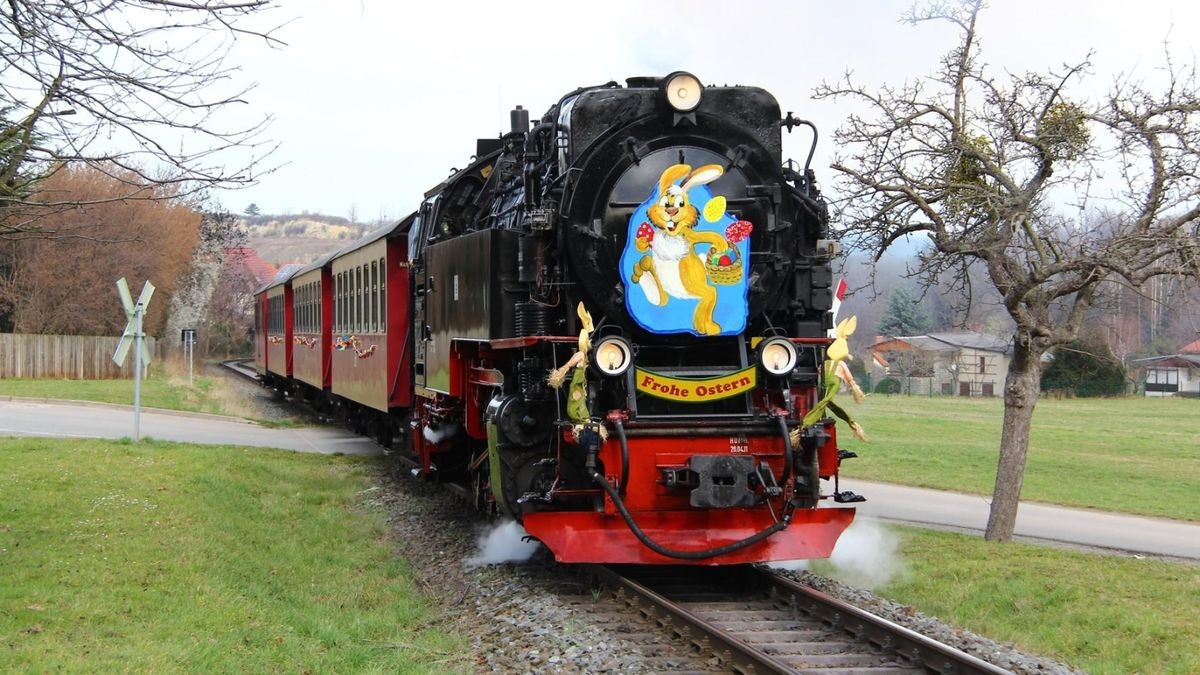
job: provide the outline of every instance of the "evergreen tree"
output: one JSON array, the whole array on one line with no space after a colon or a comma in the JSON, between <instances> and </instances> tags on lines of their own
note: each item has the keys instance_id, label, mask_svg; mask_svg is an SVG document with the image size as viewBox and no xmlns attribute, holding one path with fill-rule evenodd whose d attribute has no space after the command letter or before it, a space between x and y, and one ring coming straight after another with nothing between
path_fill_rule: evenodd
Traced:
<instances>
[{"instance_id":1,"label":"evergreen tree","mask_svg":"<svg viewBox=\"0 0 1200 675\"><path fill-rule=\"evenodd\" d=\"M902 285L895 288L889 295L886 307L877 328L878 334L889 337L921 335L930 329L930 319L928 311L922 303L922 299L910 288Z\"/></svg>"},{"instance_id":2,"label":"evergreen tree","mask_svg":"<svg viewBox=\"0 0 1200 675\"><path fill-rule=\"evenodd\" d=\"M1043 370L1041 378L1041 390L1048 392L1052 391L1070 396L1090 397L1107 396L1118 396L1126 393L1126 369L1103 340L1083 338L1053 350L1053 359Z\"/></svg>"}]
</instances>

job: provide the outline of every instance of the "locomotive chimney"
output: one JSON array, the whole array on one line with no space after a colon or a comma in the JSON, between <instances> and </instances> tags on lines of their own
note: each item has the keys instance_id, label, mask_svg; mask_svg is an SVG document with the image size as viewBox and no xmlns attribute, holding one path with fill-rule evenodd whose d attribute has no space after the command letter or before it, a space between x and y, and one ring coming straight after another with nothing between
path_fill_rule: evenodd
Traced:
<instances>
[{"instance_id":1,"label":"locomotive chimney","mask_svg":"<svg viewBox=\"0 0 1200 675\"><path fill-rule=\"evenodd\" d=\"M510 117L511 131L514 133L527 133L530 128L530 122L529 111L518 105L515 109L510 112Z\"/></svg>"}]
</instances>

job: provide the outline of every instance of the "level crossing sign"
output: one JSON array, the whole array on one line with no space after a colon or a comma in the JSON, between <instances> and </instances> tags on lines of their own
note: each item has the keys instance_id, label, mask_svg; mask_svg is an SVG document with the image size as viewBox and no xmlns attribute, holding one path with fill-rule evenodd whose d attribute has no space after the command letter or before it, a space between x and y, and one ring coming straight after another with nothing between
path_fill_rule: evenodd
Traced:
<instances>
[{"instance_id":1,"label":"level crossing sign","mask_svg":"<svg viewBox=\"0 0 1200 675\"><path fill-rule=\"evenodd\" d=\"M134 442L140 441L141 380L150 362L150 352L143 338L143 321L146 310L155 289L154 285L147 279L136 303L132 299L126 279L122 277L117 282L120 297L127 319L127 324L112 359L122 367L132 346L137 353L134 360Z\"/></svg>"},{"instance_id":2,"label":"level crossing sign","mask_svg":"<svg viewBox=\"0 0 1200 675\"><path fill-rule=\"evenodd\" d=\"M127 281L123 276L117 283L120 297L127 319L127 324L112 359L120 366L124 366L129 351L136 341L140 347L141 357L141 365L146 368L151 361L150 351L145 341L141 340L142 334L142 320L156 287L150 281L146 281L136 303L133 301Z\"/></svg>"}]
</instances>

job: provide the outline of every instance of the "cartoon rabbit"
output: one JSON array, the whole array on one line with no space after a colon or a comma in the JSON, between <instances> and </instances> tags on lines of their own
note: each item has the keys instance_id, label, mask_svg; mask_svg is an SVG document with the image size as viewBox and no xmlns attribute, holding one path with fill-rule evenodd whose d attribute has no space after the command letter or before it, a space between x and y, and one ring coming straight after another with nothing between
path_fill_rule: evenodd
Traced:
<instances>
[{"instance_id":1,"label":"cartoon rabbit","mask_svg":"<svg viewBox=\"0 0 1200 675\"><path fill-rule=\"evenodd\" d=\"M712 319L717 300L717 290L709 281L703 260L694 248L700 244L711 244L718 254L726 251L730 245L720 234L694 230L700 217L697 208L690 203L688 193L691 188L710 183L723 175L723 167L713 164L702 166L693 171L690 165L676 164L667 168L659 179L659 201L648 208L648 216L654 230L643 224L637 232L635 243L636 251L649 253L636 262L631 279L642 288L651 304L665 306L669 297L684 299L699 299L693 318L694 329L698 334L715 335L721 333L721 327ZM682 178L682 185L676 184Z\"/></svg>"}]
</instances>

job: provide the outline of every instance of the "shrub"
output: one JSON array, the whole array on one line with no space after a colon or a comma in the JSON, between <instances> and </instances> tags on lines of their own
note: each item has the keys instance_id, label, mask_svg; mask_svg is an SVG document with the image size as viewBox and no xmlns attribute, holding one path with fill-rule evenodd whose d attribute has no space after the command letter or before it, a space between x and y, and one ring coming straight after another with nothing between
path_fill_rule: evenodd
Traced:
<instances>
[{"instance_id":1,"label":"shrub","mask_svg":"<svg viewBox=\"0 0 1200 675\"><path fill-rule=\"evenodd\" d=\"M897 378L887 377L879 381L874 390L875 393L890 394L896 394L900 392L901 388L901 383Z\"/></svg>"},{"instance_id":2,"label":"shrub","mask_svg":"<svg viewBox=\"0 0 1200 675\"><path fill-rule=\"evenodd\" d=\"M1052 361L1043 369L1041 387L1044 392L1083 397L1118 396L1126 393L1126 371L1124 366L1113 354L1103 341L1095 339L1081 339L1054 350Z\"/></svg>"}]
</instances>

